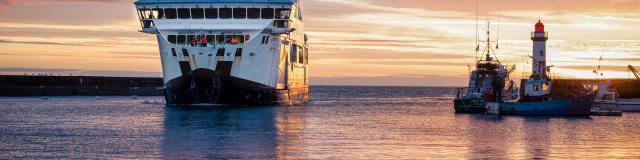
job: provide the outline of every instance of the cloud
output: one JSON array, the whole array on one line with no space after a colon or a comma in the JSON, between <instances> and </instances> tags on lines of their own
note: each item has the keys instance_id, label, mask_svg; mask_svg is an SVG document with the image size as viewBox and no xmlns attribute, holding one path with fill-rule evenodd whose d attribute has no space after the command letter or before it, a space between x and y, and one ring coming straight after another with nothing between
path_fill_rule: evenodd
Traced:
<instances>
[{"instance_id":1,"label":"cloud","mask_svg":"<svg viewBox=\"0 0 640 160\"><path fill-rule=\"evenodd\" d=\"M495 11L498 9L506 11L508 10L515 11L538 11L543 10L555 12L600 12L605 11L628 12L637 12L637 9L640 8L640 1L634 0L535 0L529 1L515 0L511 1L497 0L478 0L478 5L481 11L489 10L490 11ZM399 1L377 0L370 0L369 3L388 6L407 8L419 8L431 10L463 11L472 13L475 12L476 0L449 0L445 1L439 0L403 0Z\"/></svg>"},{"instance_id":2,"label":"cloud","mask_svg":"<svg viewBox=\"0 0 640 160\"><path fill-rule=\"evenodd\" d=\"M20 3L37 3L56 2L103 2L107 3L118 2L132 2L129 0L0 0L0 7L3 6L9 6L14 5Z\"/></svg>"},{"instance_id":3,"label":"cloud","mask_svg":"<svg viewBox=\"0 0 640 160\"><path fill-rule=\"evenodd\" d=\"M76 43L65 43L53 42L35 41L14 41L10 40L0 39L0 43L6 43L23 44L27 44L46 45L57 45L76 46L88 46L99 47L97 46L104 47L111 47L113 46L101 45L86 44Z\"/></svg>"}]
</instances>

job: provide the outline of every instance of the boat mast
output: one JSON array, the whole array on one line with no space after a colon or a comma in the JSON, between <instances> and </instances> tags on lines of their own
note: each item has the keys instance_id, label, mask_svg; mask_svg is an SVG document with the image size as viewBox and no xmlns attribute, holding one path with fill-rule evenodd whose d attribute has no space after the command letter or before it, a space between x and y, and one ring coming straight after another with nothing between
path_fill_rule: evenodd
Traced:
<instances>
[{"instance_id":1,"label":"boat mast","mask_svg":"<svg viewBox=\"0 0 640 160\"><path fill-rule=\"evenodd\" d=\"M480 60L478 56L478 53L480 49L479 42L478 24L478 0L474 1L476 2L475 7L475 19L476 23L475 21L476 29L476 35L475 39L476 47L475 55L476 61L477 62Z\"/></svg>"},{"instance_id":2,"label":"boat mast","mask_svg":"<svg viewBox=\"0 0 640 160\"><path fill-rule=\"evenodd\" d=\"M601 73L602 63L604 59L603 58L606 51L606 44L604 44L603 50L602 54L599 59L597 68L595 69L594 69L593 73L596 74L596 79L597 81L600 77L604 78L602 71Z\"/></svg>"}]
</instances>

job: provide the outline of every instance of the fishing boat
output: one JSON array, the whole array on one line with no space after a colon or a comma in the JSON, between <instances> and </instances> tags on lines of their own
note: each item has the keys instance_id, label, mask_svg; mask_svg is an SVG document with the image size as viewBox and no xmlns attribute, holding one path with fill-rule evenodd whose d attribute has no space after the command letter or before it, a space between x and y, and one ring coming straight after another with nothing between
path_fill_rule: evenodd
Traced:
<instances>
[{"instance_id":1,"label":"fishing boat","mask_svg":"<svg viewBox=\"0 0 640 160\"><path fill-rule=\"evenodd\" d=\"M628 70L636 76L636 81L619 81L615 83L610 81L597 83L598 94L595 101L592 111L594 114L599 115L603 114L603 112L612 111L616 114L624 112L640 112L640 99L631 97L638 97L635 95L629 95L628 87L636 87L639 82L640 78L640 74L632 65L628 65ZM600 70L600 65L594 72L594 73L602 75L599 70ZM625 94L627 96L620 96Z\"/></svg>"},{"instance_id":2,"label":"fishing boat","mask_svg":"<svg viewBox=\"0 0 640 160\"><path fill-rule=\"evenodd\" d=\"M517 102L510 102L502 100L487 103L488 114L513 115L539 115L562 116L587 116L591 114L591 108L596 96L595 92L589 90L584 86L578 90L572 91L572 96L564 97L552 96L552 90L553 80L548 73L551 67L546 65L546 42L548 39L548 34L544 29L544 25L540 20L535 26L535 31L530 35L533 42L532 73L528 79L522 80L520 98Z\"/></svg>"},{"instance_id":3,"label":"fishing boat","mask_svg":"<svg viewBox=\"0 0 640 160\"><path fill-rule=\"evenodd\" d=\"M482 53L485 54L484 58L476 61L475 69L470 72L470 77L468 87L456 89L456 97L454 100L454 109L456 113L486 113L486 103L498 99L517 99L518 89L513 81L511 80L509 75L515 70L515 66L507 66L502 64L498 59L493 57L495 53L491 42L489 29L487 27L487 34L486 45ZM477 43L476 50L476 54L480 51L480 47ZM496 45L496 49L499 49L498 45ZM488 22L486 26L490 26Z\"/></svg>"},{"instance_id":4,"label":"fishing boat","mask_svg":"<svg viewBox=\"0 0 640 160\"><path fill-rule=\"evenodd\" d=\"M598 82L597 80L600 78L604 78L604 74L602 71L602 63L604 59L602 55L599 60L598 65L592 72L596 75L596 84L597 88L591 87L593 89L597 92L596 98L592 107L591 111L592 115L597 116L622 116L622 112L618 104L618 95L616 91L610 87L611 83L611 80L607 80L603 82ZM606 44L603 51L604 54L606 50Z\"/></svg>"},{"instance_id":5,"label":"fishing boat","mask_svg":"<svg viewBox=\"0 0 640 160\"><path fill-rule=\"evenodd\" d=\"M308 102L308 77L309 70L307 37L305 33L300 0L136 0L135 4L140 22L141 32L153 35L157 40L163 73L166 104L179 105L212 104L253 105L296 104Z\"/></svg>"}]
</instances>

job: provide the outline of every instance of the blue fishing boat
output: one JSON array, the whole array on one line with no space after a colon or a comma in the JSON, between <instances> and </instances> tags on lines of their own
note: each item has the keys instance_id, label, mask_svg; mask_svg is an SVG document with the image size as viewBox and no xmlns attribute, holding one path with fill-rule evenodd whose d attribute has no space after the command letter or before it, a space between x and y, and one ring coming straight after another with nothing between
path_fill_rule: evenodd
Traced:
<instances>
[{"instance_id":1,"label":"blue fishing boat","mask_svg":"<svg viewBox=\"0 0 640 160\"><path fill-rule=\"evenodd\" d=\"M564 99L532 101L530 102L504 102L499 104L500 110L499 114L512 115L537 115L560 116L576 116L591 115L591 106L595 98L595 94L589 94L578 97Z\"/></svg>"},{"instance_id":2,"label":"blue fishing boat","mask_svg":"<svg viewBox=\"0 0 640 160\"><path fill-rule=\"evenodd\" d=\"M552 66L546 66L546 43L548 36L544 29L544 24L539 21L535 26L535 31L530 35L533 42L532 73L530 77L522 81L521 86L520 100L513 102L498 99L496 102L487 102L486 106L488 114L515 115L538 115L561 116L588 116L591 112L591 108L596 96L595 92L588 90L585 86L581 89L573 91L570 96L553 96L552 91L553 80L548 74Z\"/></svg>"}]
</instances>

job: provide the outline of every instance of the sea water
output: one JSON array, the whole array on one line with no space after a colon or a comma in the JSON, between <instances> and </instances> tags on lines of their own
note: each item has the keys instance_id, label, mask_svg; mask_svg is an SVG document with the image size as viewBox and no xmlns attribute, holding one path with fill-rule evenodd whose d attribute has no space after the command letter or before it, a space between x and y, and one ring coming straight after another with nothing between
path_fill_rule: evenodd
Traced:
<instances>
[{"instance_id":1,"label":"sea water","mask_svg":"<svg viewBox=\"0 0 640 160\"><path fill-rule=\"evenodd\" d=\"M436 158L455 159L483 158L500 159L519 159L542 158L573 159L640 158L640 113L626 113L621 117L557 117L489 116L482 114L455 114L452 107L453 88L387 87L342 87L316 86L311 88L311 102L302 105L258 107L244 106L194 106L190 107L164 106L162 97L38 97L0 98L0 159L178 159L432 159Z\"/></svg>"}]
</instances>

